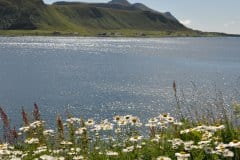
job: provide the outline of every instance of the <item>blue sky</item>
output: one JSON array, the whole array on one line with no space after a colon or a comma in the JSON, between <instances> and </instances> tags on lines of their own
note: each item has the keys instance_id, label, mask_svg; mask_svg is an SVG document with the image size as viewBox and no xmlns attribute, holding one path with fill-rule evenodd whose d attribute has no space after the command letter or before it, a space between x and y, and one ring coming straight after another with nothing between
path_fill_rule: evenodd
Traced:
<instances>
[{"instance_id":1,"label":"blue sky","mask_svg":"<svg viewBox=\"0 0 240 160\"><path fill-rule=\"evenodd\" d=\"M240 34L240 0L129 0L129 2L134 3L138 2L143 3L153 9L163 12L169 11L183 23L187 26L191 28L200 30L205 31L213 31L220 32L233 33ZM83 2L107 2L110 0L81 0ZM47 3L52 3L58 0L43 0ZM69 0L73 1L75 0ZM69 1L67 0L64 1ZM76 0L75 1L80 1Z\"/></svg>"}]
</instances>

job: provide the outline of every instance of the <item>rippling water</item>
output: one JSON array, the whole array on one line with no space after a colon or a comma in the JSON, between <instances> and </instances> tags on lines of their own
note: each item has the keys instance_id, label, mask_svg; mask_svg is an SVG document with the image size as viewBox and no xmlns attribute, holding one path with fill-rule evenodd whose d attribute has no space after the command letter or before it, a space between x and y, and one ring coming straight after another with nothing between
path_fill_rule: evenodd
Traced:
<instances>
[{"instance_id":1,"label":"rippling water","mask_svg":"<svg viewBox=\"0 0 240 160\"><path fill-rule=\"evenodd\" d=\"M240 87L239 77L240 75L240 38L171 38L151 39L129 38L87 38L65 37L0 37L0 103L9 115L13 123L20 124L19 120L22 106L30 113L34 102L38 102L43 116L49 123L54 123L56 115L70 113L77 116L100 118L109 118L116 114L133 114L144 118L156 115L161 112L171 112L174 108L174 100L172 88L173 81L176 80L178 87L178 94L185 98L186 103L197 108L209 105L219 91L223 91L223 98L229 103L234 100L238 100L240 95L238 91Z\"/></svg>"}]
</instances>

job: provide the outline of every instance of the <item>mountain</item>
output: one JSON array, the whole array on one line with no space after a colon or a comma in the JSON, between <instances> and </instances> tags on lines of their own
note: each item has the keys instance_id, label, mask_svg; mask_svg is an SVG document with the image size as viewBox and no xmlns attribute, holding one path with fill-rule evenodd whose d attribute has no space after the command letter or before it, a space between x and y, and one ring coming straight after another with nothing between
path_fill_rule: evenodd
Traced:
<instances>
[{"instance_id":1,"label":"mountain","mask_svg":"<svg viewBox=\"0 0 240 160\"><path fill-rule=\"evenodd\" d=\"M170 12L167 12L163 13L166 18L176 21L178 21Z\"/></svg>"},{"instance_id":2,"label":"mountain","mask_svg":"<svg viewBox=\"0 0 240 160\"><path fill-rule=\"evenodd\" d=\"M126 0L113 0L107 3L112 4L116 4L126 6L131 6L131 4Z\"/></svg>"},{"instance_id":3,"label":"mountain","mask_svg":"<svg viewBox=\"0 0 240 160\"><path fill-rule=\"evenodd\" d=\"M97 4L79 3L59 2L52 5L58 12L58 13L62 15L69 20L74 24L80 25L84 27L107 30L122 29L129 29L150 30L178 30L176 29L182 30L187 29L183 25L176 21L169 19L160 13L149 11L144 11L134 7L134 5L131 5L128 1L124 0L113 0L106 4Z\"/></svg>"},{"instance_id":4,"label":"mountain","mask_svg":"<svg viewBox=\"0 0 240 160\"><path fill-rule=\"evenodd\" d=\"M158 12L156 11L155 11L145 5L141 3L137 3L133 4L134 7L139 9L143 11Z\"/></svg>"},{"instance_id":5,"label":"mountain","mask_svg":"<svg viewBox=\"0 0 240 160\"><path fill-rule=\"evenodd\" d=\"M79 35L99 35L110 36L119 35L126 36L165 35L169 36L183 34L181 35L202 34L202 32L197 32L185 27L169 12L163 13L154 10L140 3L131 4L126 0L113 0L107 3L94 3L72 2L66 2L62 1L54 3L50 5L44 4L43 0L0 0L0 34L14 30L15 34L19 29L19 33L50 33L57 34L66 33L76 33ZM1 32L2 29L6 32Z\"/></svg>"}]
</instances>

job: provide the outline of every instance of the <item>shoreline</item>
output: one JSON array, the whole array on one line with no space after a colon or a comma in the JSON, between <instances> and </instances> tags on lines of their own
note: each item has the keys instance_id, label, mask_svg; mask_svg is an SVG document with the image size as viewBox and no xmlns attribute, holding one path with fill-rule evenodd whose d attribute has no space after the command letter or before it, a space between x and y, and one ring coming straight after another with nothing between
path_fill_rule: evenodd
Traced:
<instances>
[{"instance_id":1,"label":"shoreline","mask_svg":"<svg viewBox=\"0 0 240 160\"><path fill-rule=\"evenodd\" d=\"M114 31L108 30L110 31L104 31L96 33L94 33L90 32L86 34L78 32L61 31L41 30L0 30L0 36L3 37L13 37L38 36L45 37L49 36L54 37L91 37L102 38L100 37L107 38L158 38L180 38L187 37L192 38L197 37L195 38L206 37L240 37L240 34L229 34L225 33L209 32L199 32L201 31L186 32L178 31L169 33L165 31L147 31L129 30L131 31L125 30Z\"/></svg>"}]
</instances>

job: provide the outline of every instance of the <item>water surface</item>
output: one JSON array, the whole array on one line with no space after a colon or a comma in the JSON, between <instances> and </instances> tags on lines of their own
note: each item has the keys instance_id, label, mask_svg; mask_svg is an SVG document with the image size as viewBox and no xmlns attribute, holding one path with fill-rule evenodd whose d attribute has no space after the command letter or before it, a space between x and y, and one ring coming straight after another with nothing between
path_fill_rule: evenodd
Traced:
<instances>
[{"instance_id":1,"label":"water surface","mask_svg":"<svg viewBox=\"0 0 240 160\"><path fill-rule=\"evenodd\" d=\"M54 123L57 114L65 115L69 112L75 116L92 117L99 119L106 118L110 118L114 115L119 114L130 114L137 115L143 118L154 116L161 112L171 112L174 108L174 100L172 88L173 81L176 80L180 94L184 93L186 97L186 101L192 101L192 95L196 94L200 100L207 102L207 99L212 100L218 90L223 91L223 97L228 102L238 99L239 80L240 72L240 38L168 38L152 39L130 38L87 38L65 37L0 37L0 104L7 112L13 123L22 124L19 120L22 106L30 113L34 102L39 104L43 116L49 123ZM209 104L201 102L201 106Z\"/></svg>"}]
</instances>

